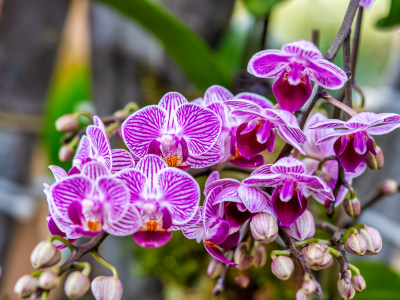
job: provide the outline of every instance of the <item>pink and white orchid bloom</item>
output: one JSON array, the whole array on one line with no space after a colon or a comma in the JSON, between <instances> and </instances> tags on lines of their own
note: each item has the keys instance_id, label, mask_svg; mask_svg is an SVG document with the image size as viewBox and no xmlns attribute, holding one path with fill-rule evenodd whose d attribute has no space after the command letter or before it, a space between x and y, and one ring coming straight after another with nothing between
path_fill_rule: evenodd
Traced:
<instances>
[{"instance_id":1,"label":"pink and white orchid bloom","mask_svg":"<svg viewBox=\"0 0 400 300\"><path fill-rule=\"evenodd\" d=\"M207 152L214 146L221 132L221 120L213 111L188 102L182 95L176 92L170 92L163 96L158 105L151 105L143 108L137 111L127 118L122 125L122 133L125 143L134 155L141 158L148 154L154 154L160 156L169 166L181 168L187 170L191 167L188 163L192 157L197 157ZM206 159L202 165L201 160L197 159L197 163L196 167L202 167L210 164Z\"/></svg>"},{"instance_id":2,"label":"pink and white orchid bloom","mask_svg":"<svg viewBox=\"0 0 400 300\"><path fill-rule=\"evenodd\" d=\"M333 89L338 89L342 87L347 80L346 74L338 67L324 58L318 48L312 43L305 40L299 40L284 45L281 50L266 50L256 53L249 62L248 67L248 72L257 77L268 78L279 78L273 85L273 92L281 108L290 112L294 112L304 105L310 96L312 91L310 80L314 81L324 88Z\"/></svg>"}]
</instances>

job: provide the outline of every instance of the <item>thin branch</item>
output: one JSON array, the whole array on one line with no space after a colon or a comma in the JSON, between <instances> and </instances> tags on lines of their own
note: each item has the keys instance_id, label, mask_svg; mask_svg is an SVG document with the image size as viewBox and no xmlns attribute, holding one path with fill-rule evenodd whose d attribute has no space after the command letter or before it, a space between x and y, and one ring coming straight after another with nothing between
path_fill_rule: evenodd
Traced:
<instances>
[{"instance_id":1,"label":"thin branch","mask_svg":"<svg viewBox=\"0 0 400 300\"><path fill-rule=\"evenodd\" d=\"M361 28L363 15L363 11L364 9L361 5L358 10L355 28L353 38L351 61L352 61L352 66L351 70L353 79L354 82L356 68L358 59L359 47Z\"/></svg>"},{"instance_id":2,"label":"thin branch","mask_svg":"<svg viewBox=\"0 0 400 300\"><path fill-rule=\"evenodd\" d=\"M351 73L352 65L351 58L350 39L350 35L349 35L345 38L343 46L343 68L348 78L347 82L345 83L344 90L345 96L344 100L344 104L350 108L354 107L352 105L352 71ZM346 120L350 118L347 116L344 118Z\"/></svg>"},{"instance_id":3,"label":"thin branch","mask_svg":"<svg viewBox=\"0 0 400 300\"><path fill-rule=\"evenodd\" d=\"M356 13L358 9L360 0L351 0L348 7L346 12L341 26L331 46L324 57L331 62L335 57L339 51L344 42L345 39L349 36L351 29L352 24Z\"/></svg>"},{"instance_id":4,"label":"thin branch","mask_svg":"<svg viewBox=\"0 0 400 300\"><path fill-rule=\"evenodd\" d=\"M336 99L330 94L328 92L324 91L321 96L324 99L333 105L337 107L348 114L348 115L353 116L357 114L357 112L353 109L348 106L342 102Z\"/></svg>"},{"instance_id":5,"label":"thin branch","mask_svg":"<svg viewBox=\"0 0 400 300\"><path fill-rule=\"evenodd\" d=\"M267 44L268 28L269 21L270 17L270 13L269 13L265 16L263 26L262 37L260 46L261 50L263 50L267 48Z\"/></svg>"}]
</instances>

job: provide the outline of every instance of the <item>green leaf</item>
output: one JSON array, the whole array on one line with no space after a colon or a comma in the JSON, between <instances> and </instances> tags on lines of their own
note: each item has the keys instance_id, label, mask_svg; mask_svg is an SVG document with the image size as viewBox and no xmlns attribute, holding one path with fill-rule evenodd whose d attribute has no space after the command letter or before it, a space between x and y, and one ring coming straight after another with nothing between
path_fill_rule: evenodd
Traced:
<instances>
[{"instance_id":1,"label":"green leaf","mask_svg":"<svg viewBox=\"0 0 400 300\"><path fill-rule=\"evenodd\" d=\"M277 4L284 1L285 0L243 0L243 2L249 11L250 12L254 15L258 17L264 17L268 15L276 4Z\"/></svg>"},{"instance_id":2,"label":"green leaf","mask_svg":"<svg viewBox=\"0 0 400 300\"><path fill-rule=\"evenodd\" d=\"M391 0L390 8L389 12L387 16L377 21L377 27L384 29L393 27L398 26L400 25L400 1L398 0Z\"/></svg>"},{"instance_id":3,"label":"green leaf","mask_svg":"<svg viewBox=\"0 0 400 300\"><path fill-rule=\"evenodd\" d=\"M187 77L199 88L204 89L214 84L220 84L229 87L231 80L228 70L218 58L217 53L212 50L200 37L160 5L148 0L96 0L111 7L127 17L131 20L140 24L160 41L165 49L175 61Z\"/></svg>"},{"instance_id":4,"label":"green leaf","mask_svg":"<svg viewBox=\"0 0 400 300\"><path fill-rule=\"evenodd\" d=\"M388 266L385 264L377 262L366 262L356 262L355 265L360 269L361 273L365 280L367 286L366 290L361 293L357 293L356 299L365 300L387 300L400 299L400 275Z\"/></svg>"}]
</instances>

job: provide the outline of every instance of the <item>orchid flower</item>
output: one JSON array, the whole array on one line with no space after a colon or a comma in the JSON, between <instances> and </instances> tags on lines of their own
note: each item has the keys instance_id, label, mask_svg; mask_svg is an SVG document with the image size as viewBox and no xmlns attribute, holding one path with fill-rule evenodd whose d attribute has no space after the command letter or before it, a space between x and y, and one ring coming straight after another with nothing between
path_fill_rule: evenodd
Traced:
<instances>
[{"instance_id":1,"label":"orchid flower","mask_svg":"<svg viewBox=\"0 0 400 300\"><path fill-rule=\"evenodd\" d=\"M215 144L220 134L221 128L221 120L213 111L188 102L182 95L176 92L171 92L163 96L158 105L151 105L137 111L127 118L122 125L122 132L124 141L133 154L140 158L148 154L154 154L160 156L169 166L181 168L185 170L190 168L187 162L190 157L197 157L209 151ZM201 161L197 161L196 167L202 167ZM204 161L204 166L208 165L208 161Z\"/></svg>"},{"instance_id":2,"label":"orchid flower","mask_svg":"<svg viewBox=\"0 0 400 300\"><path fill-rule=\"evenodd\" d=\"M334 197L331 190L323 180L318 177L307 175L305 165L300 161L291 157L285 157L272 164L264 165L256 170L247 178L243 182L245 185L256 186L275 187L274 191L271 197L271 203L274 214L277 218L281 226L291 226L303 213L307 207L307 201L305 194L310 190L323 196L333 201Z\"/></svg>"},{"instance_id":3,"label":"orchid flower","mask_svg":"<svg viewBox=\"0 0 400 300\"><path fill-rule=\"evenodd\" d=\"M235 264L226 258L223 251L231 248L237 245L240 235L239 228L255 213L263 211L269 211L269 195L264 192L252 187L247 186L234 179L219 179L219 175L216 171L211 174L207 180L204 192L206 198L204 206L203 225L204 230L203 243L207 251L215 258L225 263L233 265Z\"/></svg>"},{"instance_id":4,"label":"orchid flower","mask_svg":"<svg viewBox=\"0 0 400 300\"><path fill-rule=\"evenodd\" d=\"M324 59L321 53L313 43L303 40L299 40L284 45L281 50L267 50L256 53L249 62L248 67L248 72L257 77L268 78L279 78L273 85L273 92L281 108L293 113L303 106L310 96L312 91L310 79L314 81L322 87L330 89L338 89L342 87L347 80L346 74L338 67L332 63Z\"/></svg>"},{"instance_id":5,"label":"orchid flower","mask_svg":"<svg viewBox=\"0 0 400 300\"><path fill-rule=\"evenodd\" d=\"M159 247L165 244L173 236L169 228L173 225L183 225L189 222L196 214L200 198L200 191L198 183L187 173L177 168L170 168L165 161L155 155L147 155L139 161L135 168L126 169L116 174L116 178L124 182L130 192L130 203L139 210L141 219L141 226L139 230L133 234L133 238L140 246L147 247Z\"/></svg>"},{"instance_id":6,"label":"orchid flower","mask_svg":"<svg viewBox=\"0 0 400 300\"><path fill-rule=\"evenodd\" d=\"M108 169L100 162L93 161L85 164L82 169L81 174L77 175L66 176L58 181L46 191L48 193L49 209L53 220L58 229L65 233L68 238L77 238L83 236L94 236L102 232L106 232L118 236L130 235L137 231L141 225L141 221L139 213L135 207L130 204L129 190L122 182L112 177Z\"/></svg>"},{"instance_id":7,"label":"orchid flower","mask_svg":"<svg viewBox=\"0 0 400 300\"><path fill-rule=\"evenodd\" d=\"M358 166L365 160L369 153L376 155L374 139L370 135L382 135L390 132L400 126L400 115L389 113L376 114L371 112L361 112L354 116L346 122L339 120L330 120L317 122L309 126L310 129L332 128L336 130L317 140L317 144L321 144L334 142L333 149L340 163L347 172L356 172Z\"/></svg>"},{"instance_id":8,"label":"orchid flower","mask_svg":"<svg viewBox=\"0 0 400 300\"><path fill-rule=\"evenodd\" d=\"M312 157L303 159L302 162L306 168L306 173L310 175L318 175L317 171L321 160L330 156L334 156L335 154L333 147L334 141L332 140L321 144L317 144L318 140L334 132L333 128L310 129L310 126L315 123L327 121L327 117L319 113L314 113L307 121L304 128L304 133L307 137L307 142L302 146L307 156ZM328 185L333 191L336 185L339 173L338 172L338 161L335 159L326 161L322 164L321 171L328 175L329 178ZM351 184L353 179L361 175L366 170L366 163L361 163L354 173L345 171L344 178L347 183ZM344 199L347 193L347 188L342 184L336 197L335 206L338 206ZM312 194L316 200L325 205L329 203L326 198L317 193L306 194L307 197Z\"/></svg>"},{"instance_id":9,"label":"orchid flower","mask_svg":"<svg viewBox=\"0 0 400 300\"><path fill-rule=\"evenodd\" d=\"M280 109L264 108L254 103L243 100L232 100L227 102L232 109L231 115L235 116L242 121L240 126L236 129L236 148L234 157L230 160L233 164L246 167L255 167L264 164L264 159L259 153L266 150L272 153L275 143L275 132L286 142L290 144L303 153L301 146L306 140L306 137L299 127L297 120L291 113Z\"/></svg>"},{"instance_id":10,"label":"orchid flower","mask_svg":"<svg viewBox=\"0 0 400 300\"><path fill-rule=\"evenodd\" d=\"M131 155L125 149L111 149L110 141L109 141L104 124L99 117L95 116L93 118L93 125L89 125L86 130L86 135L82 136L73 160L73 166L68 173L68 175L79 174L84 164L91 161L97 161L104 164L109 169L111 173L115 173L125 168L134 167L134 162Z\"/></svg>"}]
</instances>

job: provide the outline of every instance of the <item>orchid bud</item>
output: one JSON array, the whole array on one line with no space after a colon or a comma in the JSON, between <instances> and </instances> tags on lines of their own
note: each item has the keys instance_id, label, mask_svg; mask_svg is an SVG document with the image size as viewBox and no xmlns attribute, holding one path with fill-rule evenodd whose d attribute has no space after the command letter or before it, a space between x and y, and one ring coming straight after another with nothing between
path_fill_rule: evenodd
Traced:
<instances>
[{"instance_id":1,"label":"orchid bud","mask_svg":"<svg viewBox=\"0 0 400 300\"><path fill-rule=\"evenodd\" d=\"M50 242L48 241L41 241L34 249L31 255L30 259L33 267L37 269L38 268L46 268L54 265L58 263L61 259L62 255L59 249Z\"/></svg>"},{"instance_id":2,"label":"orchid bud","mask_svg":"<svg viewBox=\"0 0 400 300\"><path fill-rule=\"evenodd\" d=\"M378 169L382 169L384 165L384 157L382 149L378 146L375 148L377 155L376 154L377 167Z\"/></svg>"},{"instance_id":3,"label":"orchid bud","mask_svg":"<svg viewBox=\"0 0 400 300\"><path fill-rule=\"evenodd\" d=\"M247 276L243 275L239 276L237 276L235 277L235 281L238 285L239 286L243 288L245 288L250 284L250 280Z\"/></svg>"},{"instance_id":4,"label":"orchid bud","mask_svg":"<svg viewBox=\"0 0 400 300\"><path fill-rule=\"evenodd\" d=\"M64 289L65 293L69 299L77 299L81 297L89 290L90 286L90 281L88 277L81 272L80 271L76 271L69 274L65 282Z\"/></svg>"},{"instance_id":5,"label":"orchid bud","mask_svg":"<svg viewBox=\"0 0 400 300\"><path fill-rule=\"evenodd\" d=\"M312 294L316 291L317 287L317 283L315 281L311 279L311 277L309 273L306 273L304 276L304 277L301 289L303 290L305 294Z\"/></svg>"},{"instance_id":6,"label":"orchid bud","mask_svg":"<svg viewBox=\"0 0 400 300\"><path fill-rule=\"evenodd\" d=\"M357 255L363 255L366 253L367 247L367 242L365 238L359 233L353 233L346 239L345 243L345 247L349 252L354 254Z\"/></svg>"},{"instance_id":7,"label":"orchid bud","mask_svg":"<svg viewBox=\"0 0 400 300\"><path fill-rule=\"evenodd\" d=\"M253 249L254 262L253 264L257 267L261 267L265 265L267 258L265 247L262 245L255 245Z\"/></svg>"},{"instance_id":8,"label":"orchid bud","mask_svg":"<svg viewBox=\"0 0 400 300\"><path fill-rule=\"evenodd\" d=\"M305 290L301 288L302 289L297 290L296 294L296 298L294 299L299 300L310 300L312 299L312 295L305 292Z\"/></svg>"},{"instance_id":9,"label":"orchid bud","mask_svg":"<svg viewBox=\"0 0 400 300\"><path fill-rule=\"evenodd\" d=\"M52 270L46 270L40 275L39 280L39 287L45 290L49 290L54 288L59 285L60 279L57 273Z\"/></svg>"},{"instance_id":10,"label":"orchid bud","mask_svg":"<svg viewBox=\"0 0 400 300\"><path fill-rule=\"evenodd\" d=\"M207 273L210 278L213 279L214 279L220 276L223 272L225 268L225 265L221 262L215 259L212 259L209 264L207 269Z\"/></svg>"},{"instance_id":11,"label":"orchid bud","mask_svg":"<svg viewBox=\"0 0 400 300\"><path fill-rule=\"evenodd\" d=\"M59 149L58 156L60 161L65 162L70 161L73 157L75 153L70 147L69 145L64 145Z\"/></svg>"},{"instance_id":12,"label":"orchid bud","mask_svg":"<svg viewBox=\"0 0 400 300\"><path fill-rule=\"evenodd\" d=\"M380 187L381 192L386 195L392 195L398 192L398 183L394 180L390 179L386 179L388 180L383 181Z\"/></svg>"},{"instance_id":13,"label":"orchid bud","mask_svg":"<svg viewBox=\"0 0 400 300\"><path fill-rule=\"evenodd\" d=\"M259 213L252 217L250 224L251 231L254 239L259 242L264 244L272 242L277 238L278 234L278 227L276 219L271 215L267 213Z\"/></svg>"},{"instance_id":14,"label":"orchid bud","mask_svg":"<svg viewBox=\"0 0 400 300\"><path fill-rule=\"evenodd\" d=\"M353 299L355 295L355 290L349 280L349 282L344 278L339 278L337 285L338 293L341 299L347 300L349 299Z\"/></svg>"},{"instance_id":15,"label":"orchid bud","mask_svg":"<svg viewBox=\"0 0 400 300\"><path fill-rule=\"evenodd\" d=\"M361 207L359 199L357 198L350 199L346 198L343 203L343 206L346 212L349 216L354 217L359 216L361 211Z\"/></svg>"},{"instance_id":16,"label":"orchid bud","mask_svg":"<svg viewBox=\"0 0 400 300\"><path fill-rule=\"evenodd\" d=\"M307 246L303 248L301 252L303 253L308 264L311 266L317 265L323 261L324 257L324 252L319 245L320 244L314 243L312 243Z\"/></svg>"},{"instance_id":17,"label":"orchid bud","mask_svg":"<svg viewBox=\"0 0 400 300\"><path fill-rule=\"evenodd\" d=\"M237 247L234 253L234 260L237 265L236 267L240 270L244 270L249 269L252 265L254 261L254 256L247 253L247 245L244 243L240 243Z\"/></svg>"},{"instance_id":18,"label":"orchid bud","mask_svg":"<svg viewBox=\"0 0 400 300\"><path fill-rule=\"evenodd\" d=\"M288 234L293 238L297 240L303 240L308 239L313 237L315 233L315 225L313 216L311 212L307 210L296 220L295 224L294 222L290 227L285 229Z\"/></svg>"},{"instance_id":19,"label":"orchid bud","mask_svg":"<svg viewBox=\"0 0 400 300\"><path fill-rule=\"evenodd\" d=\"M286 256L276 256L278 257L274 258L271 264L271 270L273 274L277 277L282 280L286 280L290 278L294 271L294 264L291 258L290 258Z\"/></svg>"},{"instance_id":20,"label":"orchid bud","mask_svg":"<svg viewBox=\"0 0 400 300\"><path fill-rule=\"evenodd\" d=\"M121 282L118 278L107 276L98 276L92 281L91 285L91 289L94 296L96 300L119 300L122 298L123 290L123 286Z\"/></svg>"},{"instance_id":21,"label":"orchid bud","mask_svg":"<svg viewBox=\"0 0 400 300\"><path fill-rule=\"evenodd\" d=\"M37 278L30 275L25 275L20 278L19 278L14 287L14 293L16 293L19 297L24 298L30 297L32 294L36 292L39 287L38 279Z\"/></svg>"},{"instance_id":22,"label":"orchid bud","mask_svg":"<svg viewBox=\"0 0 400 300\"><path fill-rule=\"evenodd\" d=\"M79 123L76 117L72 114L65 114L57 119L55 122L55 126L57 131L63 132L74 131L78 129L79 125Z\"/></svg>"},{"instance_id":23,"label":"orchid bud","mask_svg":"<svg viewBox=\"0 0 400 300\"><path fill-rule=\"evenodd\" d=\"M380 234L379 231L372 227L368 226L367 226L359 231L362 237L365 239L366 243L366 254L370 255L374 254L378 254L382 248L382 239Z\"/></svg>"},{"instance_id":24,"label":"orchid bud","mask_svg":"<svg viewBox=\"0 0 400 300\"><path fill-rule=\"evenodd\" d=\"M318 270L327 268L331 266L333 262L333 256L328 251L324 250L324 257L322 262L315 266L312 266L311 268L316 271ZM325 244L326 248L328 248Z\"/></svg>"},{"instance_id":25,"label":"orchid bud","mask_svg":"<svg viewBox=\"0 0 400 300\"><path fill-rule=\"evenodd\" d=\"M360 292L366 289L366 283L362 275L360 274L356 275L354 275L351 279L351 283L354 289L358 292Z\"/></svg>"},{"instance_id":26,"label":"orchid bud","mask_svg":"<svg viewBox=\"0 0 400 300\"><path fill-rule=\"evenodd\" d=\"M378 163L376 157L373 153L372 154L370 151L365 160L365 162L367 165L369 169L374 170L378 170Z\"/></svg>"}]
</instances>

